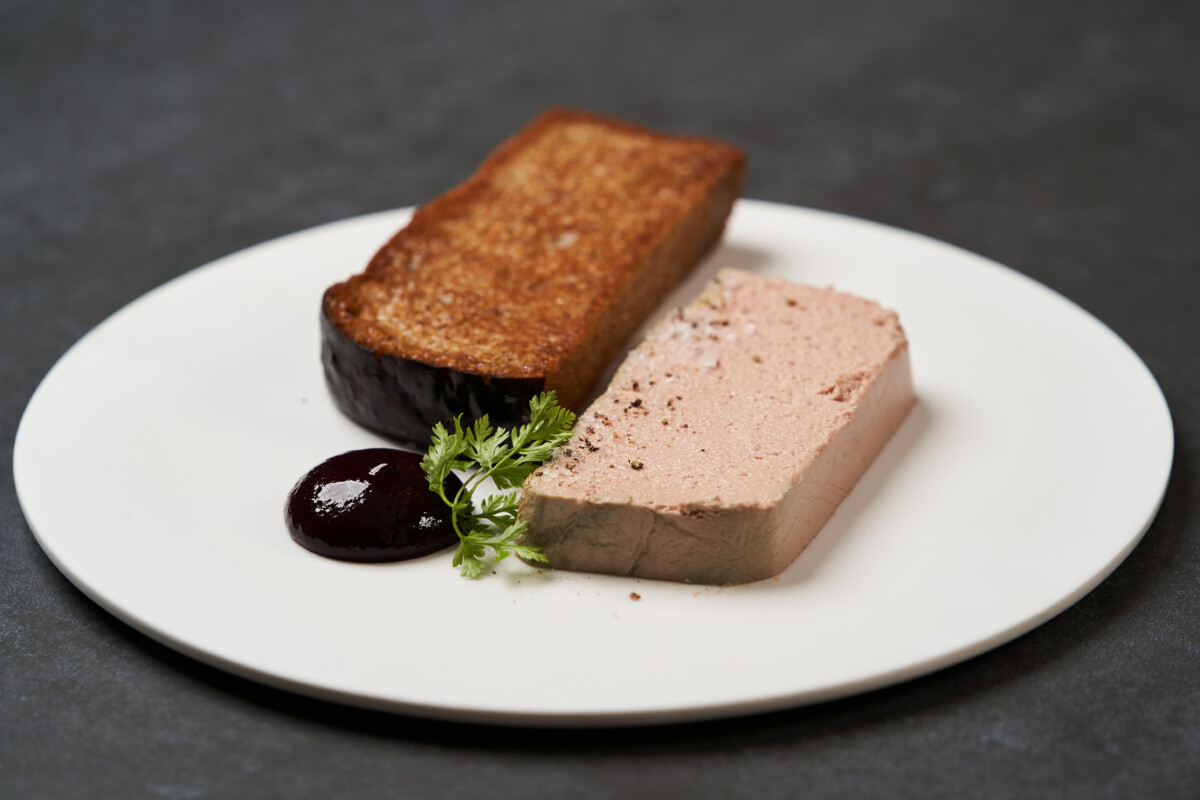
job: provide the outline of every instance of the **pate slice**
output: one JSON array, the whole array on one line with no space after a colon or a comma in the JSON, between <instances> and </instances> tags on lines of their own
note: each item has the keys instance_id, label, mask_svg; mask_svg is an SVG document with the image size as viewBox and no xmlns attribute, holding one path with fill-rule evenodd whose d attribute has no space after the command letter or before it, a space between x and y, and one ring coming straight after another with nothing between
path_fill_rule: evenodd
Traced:
<instances>
[{"instance_id":1,"label":"pate slice","mask_svg":"<svg viewBox=\"0 0 1200 800\"><path fill-rule=\"evenodd\" d=\"M519 517L530 523L525 542L539 546L554 568L708 584L737 584L780 574L816 535L906 417L914 402L907 341L896 314L867 299L734 270L722 270L695 301L658 323L622 364L607 390L579 418L572 440L525 482Z\"/></svg>"}]
</instances>

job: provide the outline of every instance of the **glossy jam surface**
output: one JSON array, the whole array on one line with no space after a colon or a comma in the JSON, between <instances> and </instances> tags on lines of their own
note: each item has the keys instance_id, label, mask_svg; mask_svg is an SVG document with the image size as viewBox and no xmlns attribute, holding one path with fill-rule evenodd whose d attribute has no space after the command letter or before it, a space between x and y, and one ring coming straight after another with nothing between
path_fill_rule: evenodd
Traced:
<instances>
[{"instance_id":1,"label":"glossy jam surface","mask_svg":"<svg viewBox=\"0 0 1200 800\"><path fill-rule=\"evenodd\" d=\"M421 455L390 449L355 450L329 459L305 474L289 493L284 516L293 540L315 553L335 559L365 562L397 561L419 557L445 548L458 542L450 521L450 509L430 489L420 466ZM456 492L462 484L452 474L445 483L447 494Z\"/></svg>"}]
</instances>

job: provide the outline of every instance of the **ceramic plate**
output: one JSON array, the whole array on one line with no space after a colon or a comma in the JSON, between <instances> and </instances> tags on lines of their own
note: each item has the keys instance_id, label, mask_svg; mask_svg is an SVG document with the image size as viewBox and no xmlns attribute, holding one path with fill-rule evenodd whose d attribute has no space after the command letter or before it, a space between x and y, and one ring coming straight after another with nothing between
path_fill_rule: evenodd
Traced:
<instances>
[{"instance_id":1,"label":"ceramic plate","mask_svg":"<svg viewBox=\"0 0 1200 800\"><path fill-rule=\"evenodd\" d=\"M724 243L668 304L686 301L719 266L733 266L861 294L898 311L910 339L919 405L809 549L782 576L747 586L720 588L545 571L510 562L478 582L459 577L446 552L402 564L362 565L326 560L293 544L283 524L284 497L300 475L332 454L385 443L339 415L325 392L318 356L318 308L324 287L357 271L409 215L397 210L335 223L250 248L173 280L113 315L65 354L40 385L22 418L13 453L16 485L29 526L50 558L83 592L127 623L183 653L251 679L322 698L401 713L485 723L576 726L640 724L722 717L806 704L884 686L961 661L1023 634L1080 599L1124 559L1150 524L1165 490L1174 447L1171 420L1159 387L1137 356L1110 330L1064 298L1007 267L922 236L823 212L743 200L736 208Z\"/></svg>"}]
</instances>

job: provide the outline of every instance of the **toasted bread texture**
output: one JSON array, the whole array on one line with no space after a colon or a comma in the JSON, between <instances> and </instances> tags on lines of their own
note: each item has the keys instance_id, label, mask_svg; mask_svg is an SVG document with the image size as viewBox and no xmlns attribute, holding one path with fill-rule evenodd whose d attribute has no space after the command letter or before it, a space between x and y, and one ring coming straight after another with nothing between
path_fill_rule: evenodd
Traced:
<instances>
[{"instance_id":1,"label":"toasted bread texture","mask_svg":"<svg viewBox=\"0 0 1200 800\"><path fill-rule=\"evenodd\" d=\"M375 255L364 272L328 289L323 300L323 359L328 384L340 408L359 423L404 440L424 444L431 425L462 413L470 417L488 413L497 424L515 424L527 410L527 398L544 389L557 391L561 404L578 409L629 336L718 241L742 183L746 158L738 148L714 140L661 134L626 122L587 112L553 108L494 151L467 181L427 204Z\"/></svg>"}]
</instances>

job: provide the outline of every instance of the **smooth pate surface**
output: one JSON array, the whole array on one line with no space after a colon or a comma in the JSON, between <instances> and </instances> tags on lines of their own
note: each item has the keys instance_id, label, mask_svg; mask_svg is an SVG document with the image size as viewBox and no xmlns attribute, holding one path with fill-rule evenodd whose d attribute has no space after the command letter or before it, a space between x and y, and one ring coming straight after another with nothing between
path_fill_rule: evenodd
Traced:
<instances>
[{"instance_id":1,"label":"smooth pate surface","mask_svg":"<svg viewBox=\"0 0 1200 800\"><path fill-rule=\"evenodd\" d=\"M906 341L896 314L859 297L732 270L721 270L697 300L659 323L623 363L608 389L579 419L572 443L526 482L521 515L530 522L530 536L559 568L709 583L737 583L769 577L783 570L820 529L902 421L914 402Z\"/></svg>"}]
</instances>

